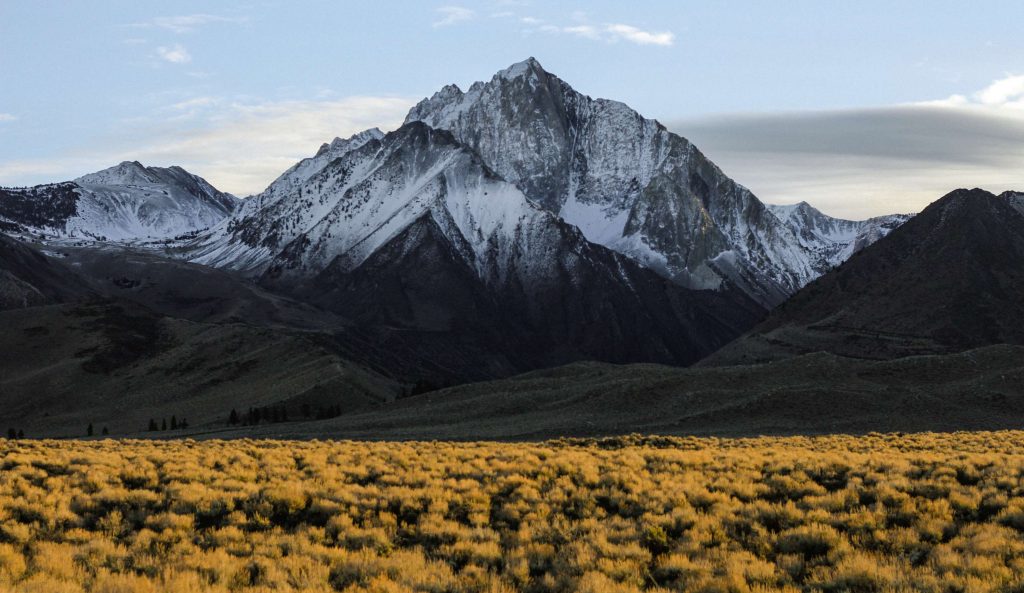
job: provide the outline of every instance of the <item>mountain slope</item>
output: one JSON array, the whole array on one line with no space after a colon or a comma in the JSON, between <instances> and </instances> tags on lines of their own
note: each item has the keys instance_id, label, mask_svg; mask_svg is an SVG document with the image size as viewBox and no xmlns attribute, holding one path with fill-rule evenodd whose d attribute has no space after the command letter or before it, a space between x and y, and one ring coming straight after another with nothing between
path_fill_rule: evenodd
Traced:
<instances>
[{"instance_id":1,"label":"mountain slope","mask_svg":"<svg viewBox=\"0 0 1024 593\"><path fill-rule=\"evenodd\" d=\"M266 286L283 290L350 317L361 324L397 326L411 330L446 333L483 346L502 373L586 358L620 361L692 362L724 344L758 319L762 309L738 294L687 290L667 282L633 260L587 241L579 231L525 197L521 191L498 176L449 134L414 121L381 138L374 137L338 152L324 167L301 183L275 184L189 248L185 255L198 263L240 270L257 277Z\"/></svg>"},{"instance_id":2,"label":"mountain slope","mask_svg":"<svg viewBox=\"0 0 1024 593\"><path fill-rule=\"evenodd\" d=\"M145 430L149 418L187 417L195 430L224 427L232 408L242 412L251 407L286 405L297 419L304 404L313 409L338 405L345 412L379 406L400 392L398 383L348 361L323 344L316 334L237 323L199 323L163 316L128 301L99 301L87 304L53 305L0 312L0 352L0 419L2 425L22 428L31 436L82 436L88 423L109 427L114 435Z\"/></svg>"},{"instance_id":3,"label":"mountain slope","mask_svg":"<svg viewBox=\"0 0 1024 593\"><path fill-rule=\"evenodd\" d=\"M75 273L55 258L48 257L27 244L0 233L0 311L5 310L81 300L87 298L93 294L88 284Z\"/></svg>"},{"instance_id":4,"label":"mountain slope","mask_svg":"<svg viewBox=\"0 0 1024 593\"><path fill-rule=\"evenodd\" d=\"M712 357L707 364L764 360L819 350L866 358L888 358L910 354L957 351L997 343L1024 344L1024 306L1020 305L1024 287L1024 211L1018 194L994 195L979 189L954 191L934 203L880 241L863 250L834 271L813 282L780 307L748 335Z\"/></svg>"},{"instance_id":5,"label":"mountain slope","mask_svg":"<svg viewBox=\"0 0 1024 593\"><path fill-rule=\"evenodd\" d=\"M646 119L622 103L583 96L531 58L496 74L488 83L477 82L464 92L452 84L412 108L405 122L420 121L452 132L459 141L476 151L488 166L523 190L527 196L581 229L588 239L635 258L686 287L718 289L727 280L764 305L773 307L831 266L799 238L791 223L783 222L745 188L731 180L686 139L672 133L656 121Z\"/></svg>"},{"instance_id":6,"label":"mountain slope","mask_svg":"<svg viewBox=\"0 0 1024 593\"><path fill-rule=\"evenodd\" d=\"M206 437L402 439L533 439L630 434L753 436L773 434L867 433L871 432L985 430L1018 428L1024 409L1024 347L1002 345L973 350L959 354L910 357L892 361L855 360L822 353L805 355L772 364L683 369L656 365L612 365L589 362L533 372L502 380L465 385L402 399L388 405L317 422L220 431Z\"/></svg>"},{"instance_id":7,"label":"mountain slope","mask_svg":"<svg viewBox=\"0 0 1024 593\"><path fill-rule=\"evenodd\" d=\"M72 182L37 186L30 188L0 188L0 220L8 230L30 232L43 236L111 241L128 241L144 239L169 239L215 225L234 210L240 200L216 189L203 179L175 166L170 168L144 167L140 163L127 161L113 167L80 177Z\"/></svg>"}]
</instances>

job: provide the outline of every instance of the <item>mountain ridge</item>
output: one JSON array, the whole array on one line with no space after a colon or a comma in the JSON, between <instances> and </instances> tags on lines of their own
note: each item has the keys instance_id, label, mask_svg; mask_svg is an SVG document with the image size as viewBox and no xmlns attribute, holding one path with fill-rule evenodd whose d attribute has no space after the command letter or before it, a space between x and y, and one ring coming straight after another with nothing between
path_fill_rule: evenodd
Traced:
<instances>
[{"instance_id":1,"label":"mountain ridge","mask_svg":"<svg viewBox=\"0 0 1024 593\"><path fill-rule=\"evenodd\" d=\"M543 68L536 59L530 58L495 74L488 82L475 82L466 92L450 84L412 108L405 121L423 121L436 128L451 130L458 140L473 149L497 173L523 190L526 195L581 229L590 240L636 258L673 281L692 288L718 288L728 281L768 308L775 305L832 266L802 242L792 229L746 188L726 176L689 141L617 101L589 98Z\"/></svg>"},{"instance_id":2,"label":"mountain ridge","mask_svg":"<svg viewBox=\"0 0 1024 593\"><path fill-rule=\"evenodd\" d=\"M1019 295L1024 293L1024 210L1019 205L1019 194L1008 192L998 196L977 188L951 191L881 240L863 250L842 265L808 285L745 336L702 364L726 364L777 359L818 349L853 357L890 358L912 354L945 353L1000 343L1024 344L1024 311L1019 305Z\"/></svg>"},{"instance_id":3,"label":"mountain ridge","mask_svg":"<svg viewBox=\"0 0 1024 593\"><path fill-rule=\"evenodd\" d=\"M240 203L238 198L218 190L204 179L179 167L146 167L136 161L124 161L119 164L63 183L39 185L27 188L0 188L0 218L8 232L31 233L43 239L82 239L92 241L109 241L168 240L213 226L233 211Z\"/></svg>"}]
</instances>

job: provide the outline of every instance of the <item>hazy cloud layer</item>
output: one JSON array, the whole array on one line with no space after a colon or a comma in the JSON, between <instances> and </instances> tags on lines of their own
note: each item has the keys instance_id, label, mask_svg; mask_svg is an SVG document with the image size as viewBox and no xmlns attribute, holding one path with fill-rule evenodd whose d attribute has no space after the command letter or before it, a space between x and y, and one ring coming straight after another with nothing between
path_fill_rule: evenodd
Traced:
<instances>
[{"instance_id":1,"label":"hazy cloud layer","mask_svg":"<svg viewBox=\"0 0 1024 593\"><path fill-rule=\"evenodd\" d=\"M241 103L218 97L196 97L167 106L161 117L146 121L126 122L119 135L124 139L110 143L121 147L105 151L84 150L45 160L25 160L0 163L0 180L9 185L66 180L128 160L138 160L147 165L167 166L176 164L204 177L220 189L243 197L263 190L271 181L299 160L314 154L320 145L338 136L345 137L374 126L386 130L398 128L414 100L391 97L350 97L333 101L289 101L254 103ZM137 138L146 138L140 146Z\"/></svg>"},{"instance_id":2,"label":"hazy cloud layer","mask_svg":"<svg viewBox=\"0 0 1024 593\"><path fill-rule=\"evenodd\" d=\"M994 109L965 98L956 103L914 105L875 109L727 116L665 122L668 127L691 140L729 175L770 203L789 203L804 200L833 215L861 218L887 213L917 211L954 188L979 186L994 192L1024 188L1024 113L1014 109Z\"/></svg>"}]
</instances>

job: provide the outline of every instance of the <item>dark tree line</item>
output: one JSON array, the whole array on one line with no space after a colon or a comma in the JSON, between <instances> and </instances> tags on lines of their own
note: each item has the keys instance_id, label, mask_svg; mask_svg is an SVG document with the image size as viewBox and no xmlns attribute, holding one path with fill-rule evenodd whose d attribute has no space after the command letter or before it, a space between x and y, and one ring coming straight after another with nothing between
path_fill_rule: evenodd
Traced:
<instances>
[{"instance_id":1,"label":"dark tree line","mask_svg":"<svg viewBox=\"0 0 1024 593\"><path fill-rule=\"evenodd\" d=\"M244 414L239 414L236 409L232 409L229 414L228 425L234 425L251 426L263 423L274 423L287 422L289 419L287 408L283 405L276 406L250 407Z\"/></svg>"},{"instance_id":2,"label":"dark tree line","mask_svg":"<svg viewBox=\"0 0 1024 593\"><path fill-rule=\"evenodd\" d=\"M172 414L169 425L166 418L162 418L159 424L155 418L150 418L149 421L147 430L151 432L160 431L185 429L190 426L184 417L179 421L176 416Z\"/></svg>"},{"instance_id":3,"label":"dark tree line","mask_svg":"<svg viewBox=\"0 0 1024 593\"><path fill-rule=\"evenodd\" d=\"M282 404L273 406L251 407L244 413L239 413L236 408L229 412L227 424L231 426L253 426L263 423L273 423L288 422L290 419L287 407ZM342 409L340 405L320 406L314 409L309 403L301 405L301 416L306 419L322 419L333 418L341 415Z\"/></svg>"},{"instance_id":4,"label":"dark tree line","mask_svg":"<svg viewBox=\"0 0 1024 593\"><path fill-rule=\"evenodd\" d=\"M7 438L10 440L21 439L25 438L24 431L20 429L16 430L15 428L9 428L7 432Z\"/></svg>"},{"instance_id":5,"label":"dark tree line","mask_svg":"<svg viewBox=\"0 0 1024 593\"><path fill-rule=\"evenodd\" d=\"M89 423L86 431L86 435L90 437L94 436L94 427L92 423ZM109 435L109 429L104 425L101 429L101 434L104 436Z\"/></svg>"}]
</instances>

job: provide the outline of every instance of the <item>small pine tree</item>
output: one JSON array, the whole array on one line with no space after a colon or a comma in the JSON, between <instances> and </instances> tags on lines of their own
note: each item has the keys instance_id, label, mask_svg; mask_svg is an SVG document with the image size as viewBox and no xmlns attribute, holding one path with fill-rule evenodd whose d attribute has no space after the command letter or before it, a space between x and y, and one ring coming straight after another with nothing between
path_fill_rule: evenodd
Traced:
<instances>
[{"instance_id":1,"label":"small pine tree","mask_svg":"<svg viewBox=\"0 0 1024 593\"><path fill-rule=\"evenodd\" d=\"M94 432L93 424L89 422L87 429L87 436L89 436L89 437L93 436Z\"/></svg>"},{"instance_id":2,"label":"small pine tree","mask_svg":"<svg viewBox=\"0 0 1024 593\"><path fill-rule=\"evenodd\" d=\"M8 429L7 438L10 439L14 440L13 439L17 438L17 433L15 429L14 428L10 428Z\"/></svg>"},{"instance_id":3,"label":"small pine tree","mask_svg":"<svg viewBox=\"0 0 1024 593\"><path fill-rule=\"evenodd\" d=\"M229 416L228 423L230 425L237 425L239 422L239 417L237 411L234 409L232 409Z\"/></svg>"},{"instance_id":4,"label":"small pine tree","mask_svg":"<svg viewBox=\"0 0 1024 593\"><path fill-rule=\"evenodd\" d=\"M181 421L179 423L179 428L181 429L185 429L188 427L188 423L186 419L186 418L183 417Z\"/></svg>"},{"instance_id":5,"label":"small pine tree","mask_svg":"<svg viewBox=\"0 0 1024 593\"><path fill-rule=\"evenodd\" d=\"M177 430L178 428L178 422L175 415L172 415L170 426L171 430Z\"/></svg>"},{"instance_id":6,"label":"small pine tree","mask_svg":"<svg viewBox=\"0 0 1024 593\"><path fill-rule=\"evenodd\" d=\"M163 418L161 423L161 427L160 430L162 431L166 431L167 429L167 423L166 418Z\"/></svg>"},{"instance_id":7,"label":"small pine tree","mask_svg":"<svg viewBox=\"0 0 1024 593\"><path fill-rule=\"evenodd\" d=\"M19 429L17 434L17 438L19 439L23 439L25 436L25 434L23 430L21 429Z\"/></svg>"},{"instance_id":8,"label":"small pine tree","mask_svg":"<svg viewBox=\"0 0 1024 593\"><path fill-rule=\"evenodd\" d=\"M151 431L157 431L159 427L157 423L154 418L150 418L149 421L148 430Z\"/></svg>"},{"instance_id":9,"label":"small pine tree","mask_svg":"<svg viewBox=\"0 0 1024 593\"><path fill-rule=\"evenodd\" d=\"M105 425L101 430L101 434L105 436L108 435L109 435L109 431L107 427Z\"/></svg>"}]
</instances>

